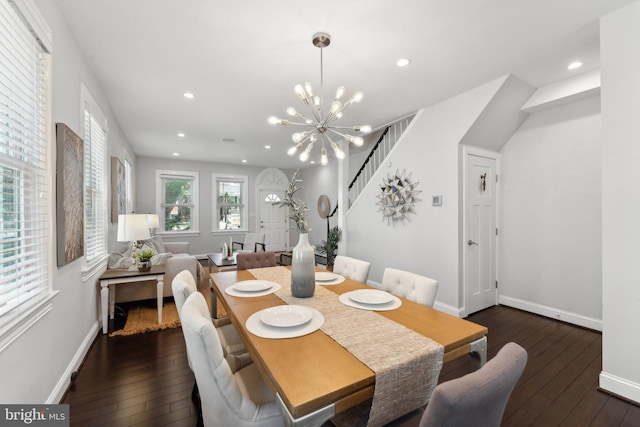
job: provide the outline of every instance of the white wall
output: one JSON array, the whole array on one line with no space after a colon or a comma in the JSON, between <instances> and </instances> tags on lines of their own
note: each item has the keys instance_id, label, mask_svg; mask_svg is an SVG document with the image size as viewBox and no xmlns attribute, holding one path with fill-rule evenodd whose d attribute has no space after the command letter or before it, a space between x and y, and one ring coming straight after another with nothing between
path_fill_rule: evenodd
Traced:
<instances>
[{"instance_id":1,"label":"white wall","mask_svg":"<svg viewBox=\"0 0 640 427\"><path fill-rule=\"evenodd\" d=\"M638 266L640 258L640 184L639 172L640 156L640 58L637 53L640 36L640 1L601 18L602 125L603 145L602 155L603 239L603 370L600 377L600 387L640 403L640 364L637 359L640 352L640 342L637 338L637 331L640 324L640 270Z\"/></svg>"},{"instance_id":2,"label":"white wall","mask_svg":"<svg viewBox=\"0 0 640 427\"><path fill-rule=\"evenodd\" d=\"M369 281L380 283L385 267L399 268L438 279L440 284L437 300L439 304L446 306L456 315L461 303L459 264L459 202L458 198L459 166L459 142L479 115L499 89L506 78L502 78L420 111L387 158L387 167L382 167L373 177L370 185L366 188L348 213L347 223L349 240L347 255L372 262ZM416 213L407 224L393 226L384 221L378 210L377 197L382 179L397 170L411 173L413 180L419 182L417 189L422 191L419 202L415 205ZM431 206L431 195L443 195L443 205L439 207Z\"/></svg>"},{"instance_id":3,"label":"white wall","mask_svg":"<svg viewBox=\"0 0 640 427\"><path fill-rule=\"evenodd\" d=\"M299 193L301 199L305 201L309 209L307 217L307 222L311 229L309 236L310 244L318 246L327 236L327 221L319 216L317 208L317 202L320 195L327 195L329 199L332 212L337 203L338 191L338 163L336 159L332 159L327 166L315 166L303 169L301 172L301 178L303 179L302 188ZM338 212L330 222L331 226L337 225L337 220ZM297 237L295 242L292 243L294 247L297 242Z\"/></svg>"},{"instance_id":4,"label":"white wall","mask_svg":"<svg viewBox=\"0 0 640 427\"><path fill-rule=\"evenodd\" d=\"M601 328L601 235L600 96L544 110L530 115L501 150L502 173L500 177L502 209L502 224L500 228L500 254L499 291L501 303L566 320L596 329Z\"/></svg>"},{"instance_id":5,"label":"white wall","mask_svg":"<svg viewBox=\"0 0 640 427\"><path fill-rule=\"evenodd\" d=\"M229 242L230 237L233 237L233 241L243 242L245 232L216 234L212 233L212 218L213 198L212 174L244 175L248 177L249 207L248 216L249 230L253 232L258 230L257 219L257 212L256 177L265 168L240 165L233 165L204 162L187 161L178 159L162 159L138 155L136 159L136 202L135 211L141 213L156 212L155 187L155 173L156 169L167 170L190 171L199 172L199 235L193 236L162 237L168 241L190 241L190 249L192 254L204 254L220 251L223 242ZM284 170L286 175L291 177L292 171Z\"/></svg>"},{"instance_id":6,"label":"white wall","mask_svg":"<svg viewBox=\"0 0 640 427\"><path fill-rule=\"evenodd\" d=\"M0 354L0 375L2 386L0 390L0 403L57 403L66 389L72 371L76 369L98 330L98 297L96 277L92 277L87 283L82 282L81 270L83 262L81 258L62 268L54 268L53 289L61 291L53 301L53 309ZM102 90L84 60L55 2L48 0L35 0L35 4L53 31L53 121L65 123L78 134L82 135L80 89L82 83L87 87L109 121L109 155L120 155L127 143L106 101ZM55 202L55 182L49 182L50 186L54 191L52 198ZM55 258L50 261L55 265Z\"/></svg>"}]
</instances>

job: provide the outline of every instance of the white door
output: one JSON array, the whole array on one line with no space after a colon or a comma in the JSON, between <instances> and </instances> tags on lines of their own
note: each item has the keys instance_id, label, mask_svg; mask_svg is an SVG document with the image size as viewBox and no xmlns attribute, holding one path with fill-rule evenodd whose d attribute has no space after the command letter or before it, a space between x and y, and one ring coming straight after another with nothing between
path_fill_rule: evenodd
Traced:
<instances>
[{"instance_id":1,"label":"white door","mask_svg":"<svg viewBox=\"0 0 640 427\"><path fill-rule=\"evenodd\" d=\"M273 202L280 201L284 196L284 191L280 190L275 190L261 189L259 195L259 199L261 208L260 217L260 232L265 233L265 243L267 246L266 250L273 251L288 250L288 232L287 215L288 209L273 205Z\"/></svg>"},{"instance_id":2,"label":"white door","mask_svg":"<svg viewBox=\"0 0 640 427\"><path fill-rule=\"evenodd\" d=\"M491 306L497 303L496 260L497 225L496 208L496 158L486 157L467 153L466 158L466 170L465 191L466 195L465 254L465 279L466 311L467 315Z\"/></svg>"}]
</instances>

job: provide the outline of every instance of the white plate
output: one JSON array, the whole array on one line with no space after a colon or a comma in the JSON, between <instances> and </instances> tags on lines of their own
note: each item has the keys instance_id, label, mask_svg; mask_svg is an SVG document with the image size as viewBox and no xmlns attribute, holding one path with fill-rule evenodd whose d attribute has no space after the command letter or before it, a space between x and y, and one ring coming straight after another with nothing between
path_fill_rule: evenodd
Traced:
<instances>
[{"instance_id":1,"label":"white plate","mask_svg":"<svg viewBox=\"0 0 640 427\"><path fill-rule=\"evenodd\" d=\"M316 272L315 275L315 280L318 285L336 285L341 283L345 281L345 278L339 274L334 273L330 272Z\"/></svg>"},{"instance_id":2,"label":"white plate","mask_svg":"<svg viewBox=\"0 0 640 427\"><path fill-rule=\"evenodd\" d=\"M314 332L319 329L324 324L325 318L318 310L308 307L308 308L312 313L312 317L310 321L304 324L298 326L286 328L274 327L264 324L260 319L261 315L263 311L259 311L251 315L246 321L246 325L249 332L259 337L271 339L282 339L300 337Z\"/></svg>"},{"instance_id":3,"label":"white plate","mask_svg":"<svg viewBox=\"0 0 640 427\"><path fill-rule=\"evenodd\" d=\"M242 292L256 292L263 291L273 288L274 283L269 281L263 280L247 280L245 281L239 282L233 285L235 290Z\"/></svg>"},{"instance_id":4,"label":"white plate","mask_svg":"<svg viewBox=\"0 0 640 427\"><path fill-rule=\"evenodd\" d=\"M296 305L284 305L270 308L262 311L260 318L261 322L269 326L284 328L299 326L304 324L310 321L312 317L312 313L310 309L304 306Z\"/></svg>"},{"instance_id":5,"label":"white plate","mask_svg":"<svg viewBox=\"0 0 640 427\"><path fill-rule=\"evenodd\" d=\"M316 272L315 275L315 281L320 282L328 282L336 280L339 276L336 274L329 272Z\"/></svg>"},{"instance_id":6,"label":"white plate","mask_svg":"<svg viewBox=\"0 0 640 427\"><path fill-rule=\"evenodd\" d=\"M232 296L237 297L259 297L271 294L276 292L281 289L281 285L274 282L270 282L272 286L266 290L250 292L244 291L240 291L235 288L236 285L244 282L239 282L235 284L230 286L225 289L225 293Z\"/></svg>"},{"instance_id":7,"label":"white plate","mask_svg":"<svg viewBox=\"0 0 640 427\"><path fill-rule=\"evenodd\" d=\"M345 305L355 308L364 310L375 311L386 311L393 310L399 308L402 304L401 299L391 294L391 301L383 304L373 304L359 303L351 299L351 296L355 293L359 292L357 289L356 291L346 292L340 295L339 301Z\"/></svg>"},{"instance_id":8,"label":"white plate","mask_svg":"<svg viewBox=\"0 0 640 427\"><path fill-rule=\"evenodd\" d=\"M387 292L378 290L359 290L354 292L348 297L352 300L358 303L365 304L372 304L376 305L381 304L385 304L391 302L393 299L392 295Z\"/></svg>"}]
</instances>

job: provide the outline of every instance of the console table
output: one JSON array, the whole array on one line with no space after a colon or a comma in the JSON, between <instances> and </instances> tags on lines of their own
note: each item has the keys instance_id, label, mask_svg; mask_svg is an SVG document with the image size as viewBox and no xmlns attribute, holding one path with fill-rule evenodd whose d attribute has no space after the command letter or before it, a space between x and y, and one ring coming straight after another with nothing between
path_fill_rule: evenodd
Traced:
<instances>
[{"instance_id":1,"label":"console table","mask_svg":"<svg viewBox=\"0 0 640 427\"><path fill-rule=\"evenodd\" d=\"M163 291L163 283L165 271L162 264L157 266L152 266L151 270L146 272L141 272L136 269L130 270L108 269L99 278L101 289L102 330L105 335L108 331L108 319L114 320L114 313L116 285L143 281L156 280L157 284L158 323L162 323Z\"/></svg>"}]
</instances>

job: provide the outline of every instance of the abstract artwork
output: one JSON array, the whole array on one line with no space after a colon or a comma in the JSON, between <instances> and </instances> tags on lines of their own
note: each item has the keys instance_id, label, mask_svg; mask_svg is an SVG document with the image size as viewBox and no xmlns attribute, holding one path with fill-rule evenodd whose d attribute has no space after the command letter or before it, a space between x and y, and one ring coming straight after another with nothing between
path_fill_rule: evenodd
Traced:
<instances>
[{"instance_id":1,"label":"abstract artwork","mask_svg":"<svg viewBox=\"0 0 640 427\"><path fill-rule=\"evenodd\" d=\"M56 123L57 156L57 175L56 179L57 201L57 266L63 266L84 255L84 203L83 199L84 183L84 144L82 139L63 123Z\"/></svg>"},{"instance_id":2,"label":"abstract artwork","mask_svg":"<svg viewBox=\"0 0 640 427\"><path fill-rule=\"evenodd\" d=\"M111 209L111 223L118 223L118 214L126 214L126 192L125 169L123 163L116 157L111 157L111 194L112 198Z\"/></svg>"},{"instance_id":3,"label":"abstract artwork","mask_svg":"<svg viewBox=\"0 0 640 427\"><path fill-rule=\"evenodd\" d=\"M405 170L400 174L397 170L396 173L385 178L381 187L381 192L378 196L379 211L382 211L383 219L387 219L388 225L394 225L397 223L403 223L406 221L410 221L408 217L410 213L415 213L414 204L421 200L416 197L422 191L416 190L418 182L412 182L411 177L411 173L405 176Z\"/></svg>"}]
</instances>

